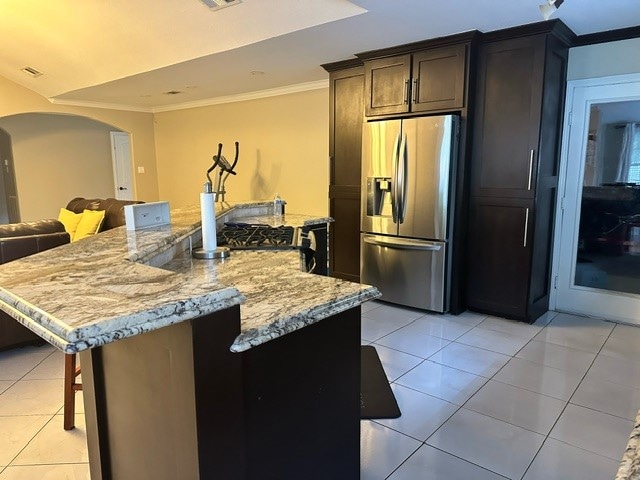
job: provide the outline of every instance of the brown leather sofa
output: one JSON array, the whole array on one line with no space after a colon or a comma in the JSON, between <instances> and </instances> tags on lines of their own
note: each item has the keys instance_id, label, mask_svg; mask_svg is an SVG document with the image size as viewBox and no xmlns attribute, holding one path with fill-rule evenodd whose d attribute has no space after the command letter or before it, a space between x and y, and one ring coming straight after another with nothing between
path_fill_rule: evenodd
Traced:
<instances>
[{"instance_id":1,"label":"brown leather sofa","mask_svg":"<svg viewBox=\"0 0 640 480\"><path fill-rule=\"evenodd\" d=\"M0 263L4 264L10 261L40 252L70 242L70 236L65 230L63 224L56 220L41 220L39 221L0 225ZM0 310L0 351L10 348L32 344L40 344L45 343L42 339L4 312Z\"/></svg>"},{"instance_id":2,"label":"brown leather sofa","mask_svg":"<svg viewBox=\"0 0 640 480\"><path fill-rule=\"evenodd\" d=\"M65 230L63 224L56 220L41 220L39 221L0 225L0 265L4 263L62 245L70 242L70 236ZM144 202L132 201L122 201L111 198L105 199L94 199L74 198L69 203L66 208L76 213L82 213L84 209L105 211L105 218L101 227L100 231L108 230L125 224L124 206ZM21 346L45 343L42 339L4 312L0 310L0 351Z\"/></svg>"},{"instance_id":3,"label":"brown leather sofa","mask_svg":"<svg viewBox=\"0 0 640 480\"><path fill-rule=\"evenodd\" d=\"M92 210L105 210L105 218L101 227L100 231L108 230L117 227L125 225L125 219L124 206L127 205L145 203L140 201L130 201L118 200L113 198L101 199L87 199L78 197L71 200L68 204L66 208L75 213L82 213L85 209Z\"/></svg>"}]
</instances>

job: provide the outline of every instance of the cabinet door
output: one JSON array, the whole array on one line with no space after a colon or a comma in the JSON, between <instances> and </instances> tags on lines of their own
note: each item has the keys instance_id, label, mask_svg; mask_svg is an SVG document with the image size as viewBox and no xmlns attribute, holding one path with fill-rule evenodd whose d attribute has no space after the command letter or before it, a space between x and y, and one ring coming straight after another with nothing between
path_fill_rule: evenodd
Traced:
<instances>
[{"instance_id":1,"label":"cabinet door","mask_svg":"<svg viewBox=\"0 0 640 480\"><path fill-rule=\"evenodd\" d=\"M335 221L330 225L329 256L329 263L332 276L359 282L360 237L360 198L362 133L364 94L363 68L353 68L337 72L332 72L330 78L330 156L329 214Z\"/></svg>"},{"instance_id":2,"label":"cabinet door","mask_svg":"<svg viewBox=\"0 0 640 480\"><path fill-rule=\"evenodd\" d=\"M399 56L370 61L365 63L365 90L366 94L365 105L365 112L366 116L384 115L398 113L405 113L409 111L410 77L411 59L410 55Z\"/></svg>"},{"instance_id":3,"label":"cabinet door","mask_svg":"<svg viewBox=\"0 0 640 480\"><path fill-rule=\"evenodd\" d=\"M533 216L532 201L521 199L502 199L486 197L471 198L469 233L469 238L467 301L470 308L510 318L526 319L530 273L531 235Z\"/></svg>"},{"instance_id":4,"label":"cabinet door","mask_svg":"<svg viewBox=\"0 0 640 480\"><path fill-rule=\"evenodd\" d=\"M538 146L544 65L545 39L543 35L491 43L481 48L477 94L478 106L475 123L472 168L472 195L504 197L533 198L535 192Z\"/></svg>"},{"instance_id":5,"label":"cabinet door","mask_svg":"<svg viewBox=\"0 0 640 480\"><path fill-rule=\"evenodd\" d=\"M412 111L423 111L462 108L464 104L464 88L466 57L466 44L434 49L419 53L413 55Z\"/></svg>"},{"instance_id":6,"label":"cabinet door","mask_svg":"<svg viewBox=\"0 0 640 480\"><path fill-rule=\"evenodd\" d=\"M352 281L359 282L360 273L360 197L359 190L340 188L331 188L330 195L330 215L335 221L329 225L329 255L330 275L334 277Z\"/></svg>"}]
</instances>

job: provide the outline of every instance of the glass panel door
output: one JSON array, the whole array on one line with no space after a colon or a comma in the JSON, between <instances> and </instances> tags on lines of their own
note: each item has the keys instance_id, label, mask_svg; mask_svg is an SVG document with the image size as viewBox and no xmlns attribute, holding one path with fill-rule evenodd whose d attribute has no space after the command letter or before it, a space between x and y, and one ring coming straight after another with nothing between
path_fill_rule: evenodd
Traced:
<instances>
[{"instance_id":1,"label":"glass panel door","mask_svg":"<svg viewBox=\"0 0 640 480\"><path fill-rule=\"evenodd\" d=\"M634 294L640 294L640 101L593 104L590 109L589 126L581 199L578 242L576 251L574 285Z\"/></svg>"},{"instance_id":2,"label":"glass panel door","mask_svg":"<svg viewBox=\"0 0 640 480\"><path fill-rule=\"evenodd\" d=\"M569 89L567 111L572 112L572 123L565 132L560 181L561 208L557 212L555 260L554 265L556 291L551 305L557 310L640 324L640 76L626 83L618 81L607 84L579 85Z\"/></svg>"}]
</instances>

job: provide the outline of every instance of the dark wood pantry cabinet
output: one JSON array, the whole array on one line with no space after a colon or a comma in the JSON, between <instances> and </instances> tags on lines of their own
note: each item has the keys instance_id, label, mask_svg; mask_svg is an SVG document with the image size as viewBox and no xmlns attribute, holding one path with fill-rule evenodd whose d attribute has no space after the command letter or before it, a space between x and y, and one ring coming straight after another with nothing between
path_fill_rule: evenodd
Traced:
<instances>
[{"instance_id":1,"label":"dark wood pantry cabinet","mask_svg":"<svg viewBox=\"0 0 640 480\"><path fill-rule=\"evenodd\" d=\"M364 88L363 68L360 61L355 60L322 65L330 74L330 120L329 151L330 159L329 214L335 220L330 226L329 249L329 260L330 276L358 282L360 273L360 198L361 146L364 102L363 96Z\"/></svg>"},{"instance_id":2,"label":"dark wood pantry cabinet","mask_svg":"<svg viewBox=\"0 0 640 480\"><path fill-rule=\"evenodd\" d=\"M488 313L531 322L547 310L549 297L553 223L564 99L568 48L574 34L559 21L552 21L486 34L479 50L475 116L471 165L471 186L468 248L467 303L469 308Z\"/></svg>"}]
</instances>

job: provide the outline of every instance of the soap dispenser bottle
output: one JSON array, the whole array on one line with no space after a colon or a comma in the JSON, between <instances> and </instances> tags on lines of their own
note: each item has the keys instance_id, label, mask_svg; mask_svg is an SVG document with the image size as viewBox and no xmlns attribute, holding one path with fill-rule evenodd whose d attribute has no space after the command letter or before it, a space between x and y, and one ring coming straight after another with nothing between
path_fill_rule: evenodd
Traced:
<instances>
[{"instance_id":1,"label":"soap dispenser bottle","mask_svg":"<svg viewBox=\"0 0 640 480\"><path fill-rule=\"evenodd\" d=\"M273 206L273 210L274 216L277 220L281 220L284 213L284 202L277 192L274 197Z\"/></svg>"}]
</instances>

